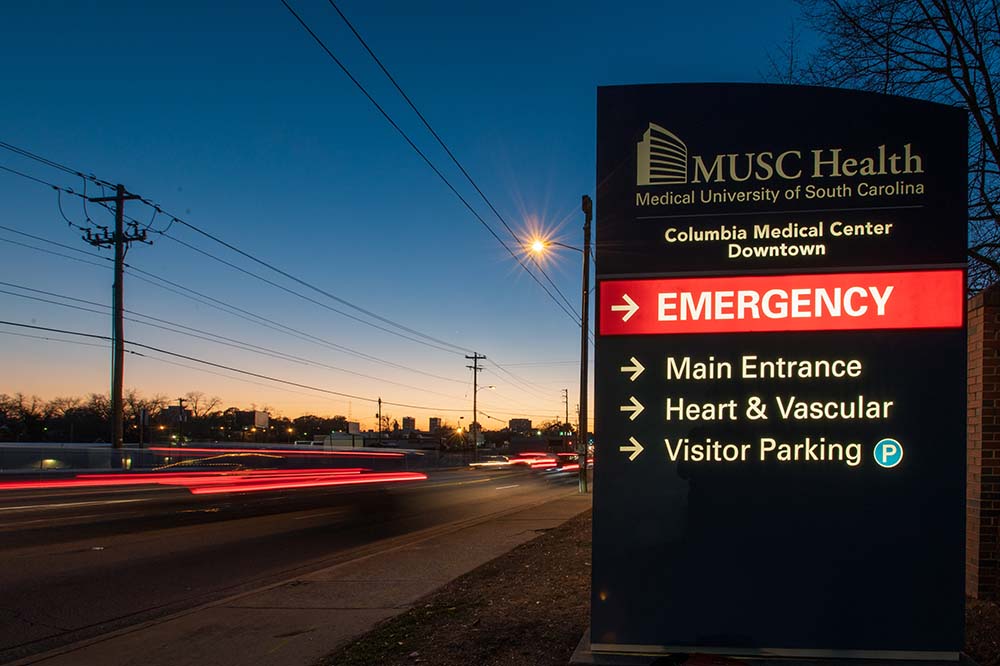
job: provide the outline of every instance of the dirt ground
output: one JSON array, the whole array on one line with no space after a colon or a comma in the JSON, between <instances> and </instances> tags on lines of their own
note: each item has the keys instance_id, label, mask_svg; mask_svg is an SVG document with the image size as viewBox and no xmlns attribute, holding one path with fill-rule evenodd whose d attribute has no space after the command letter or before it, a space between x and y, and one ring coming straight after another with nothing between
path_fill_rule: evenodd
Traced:
<instances>
[{"instance_id":1,"label":"dirt ground","mask_svg":"<svg viewBox=\"0 0 1000 666\"><path fill-rule=\"evenodd\" d=\"M405 613L385 623L319 662L323 666L409 666L417 663L432 666L566 666L589 621L590 554L591 515L588 511L445 586ZM1000 666L1000 605L970 600L967 606L966 652L981 666Z\"/></svg>"}]
</instances>

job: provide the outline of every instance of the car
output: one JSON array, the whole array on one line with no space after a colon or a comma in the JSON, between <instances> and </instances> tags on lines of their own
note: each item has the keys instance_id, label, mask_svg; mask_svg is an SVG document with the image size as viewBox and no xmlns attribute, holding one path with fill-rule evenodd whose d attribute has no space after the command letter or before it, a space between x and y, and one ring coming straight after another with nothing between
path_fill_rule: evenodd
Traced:
<instances>
[{"instance_id":1,"label":"car","mask_svg":"<svg viewBox=\"0 0 1000 666\"><path fill-rule=\"evenodd\" d=\"M541 452L526 452L518 454L510 460L513 465L522 465L534 469L555 467L557 464L556 457L552 454Z\"/></svg>"},{"instance_id":2,"label":"car","mask_svg":"<svg viewBox=\"0 0 1000 666\"><path fill-rule=\"evenodd\" d=\"M493 455L485 457L479 461L470 463L468 467L476 469L503 469L510 468L513 464L509 457L502 455Z\"/></svg>"}]
</instances>

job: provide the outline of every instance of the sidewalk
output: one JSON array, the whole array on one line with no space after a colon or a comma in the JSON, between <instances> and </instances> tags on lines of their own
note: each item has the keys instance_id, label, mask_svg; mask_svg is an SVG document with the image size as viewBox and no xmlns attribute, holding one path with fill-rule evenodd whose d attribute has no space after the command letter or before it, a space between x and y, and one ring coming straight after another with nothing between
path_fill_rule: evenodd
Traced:
<instances>
[{"instance_id":1,"label":"sidewalk","mask_svg":"<svg viewBox=\"0 0 1000 666\"><path fill-rule=\"evenodd\" d=\"M441 586L590 508L591 497L577 495L574 489L564 497L538 506L446 526L380 543L378 552L358 552L345 562L303 576L74 645L18 661L14 665L76 666L95 663L104 666L176 666L184 664L310 666L338 646L364 633L378 622L405 611L417 600Z\"/></svg>"}]
</instances>

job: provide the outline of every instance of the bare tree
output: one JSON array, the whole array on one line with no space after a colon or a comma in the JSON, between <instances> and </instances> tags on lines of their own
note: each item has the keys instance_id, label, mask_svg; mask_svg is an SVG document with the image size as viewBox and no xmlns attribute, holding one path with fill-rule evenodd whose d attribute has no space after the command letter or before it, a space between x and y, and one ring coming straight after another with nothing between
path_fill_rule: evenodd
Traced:
<instances>
[{"instance_id":1,"label":"bare tree","mask_svg":"<svg viewBox=\"0 0 1000 666\"><path fill-rule=\"evenodd\" d=\"M83 400L78 397L56 397L47 403L45 410L47 417L52 418L64 418L68 412L75 409L79 409L83 404Z\"/></svg>"},{"instance_id":2,"label":"bare tree","mask_svg":"<svg viewBox=\"0 0 1000 666\"><path fill-rule=\"evenodd\" d=\"M140 393L134 389L130 389L125 392L124 401L126 419L132 420L136 420L144 408L151 419L155 419L159 414L168 404L165 396L161 394L156 394L149 398L142 397Z\"/></svg>"},{"instance_id":3,"label":"bare tree","mask_svg":"<svg viewBox=\"0 0 1000 666\"><path fill-rule=\"evenodd\" d=\"M100 419L109 421L111 417L111 410L110 397L106 394L101 394L91 393L88 397L85 402L84 408Z\"/></svg>"},{"instance_id":4,"label":"bare tree","mask_svg":"<svg viewBox=\"0 0 1000 666\"><path fill-rule=\"evenodd\" d=\"M208 414L221 404L221 400L218 396L206 397L204 393L200 391L188 391L183 398L187 401L186 408L190 410L193 418L200 418Z\"/></svg>"},{"instance_id":5,"label":"bare tree","mask_svg":"<svg viewBox=\"0 0 1000 666\"><path fill-rule=\"evenodd\" d=\"M801 74L801 59L799 34L793 21L789 27L788 35L786 40L767 53L769 71L763 78L770 78L780 83L791 84L796 83Z\"/></svg>"},{"instance_id":6,"label":"bare tree","mask_svg":"<svg viewBox=\"0 0 1000 666\"><path fill-rule=\"evenodd\" d=\"M800 69L795 65L793 39L788 54L779 50L779 58L772 59L775 78L783 81L786 77L800 83L851 88L915 97L966 108L970 118L969 179L970 289L978 290L1000 279L1000 138L998 134L998 99L996 78L1000 75L1000 0L800 0L808 25L824 39L823 44Z\"/></svg>"}]
</instances>

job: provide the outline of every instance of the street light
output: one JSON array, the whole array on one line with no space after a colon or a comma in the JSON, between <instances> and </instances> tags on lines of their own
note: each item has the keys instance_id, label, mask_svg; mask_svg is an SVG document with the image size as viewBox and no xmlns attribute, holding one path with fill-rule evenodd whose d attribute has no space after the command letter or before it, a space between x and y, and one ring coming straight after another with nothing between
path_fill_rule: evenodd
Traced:
<instances>
[{"instance_id":1,"label":"street light","mask_svg":"<svg viewBox=\"0 0 1000 666\"><path fill-rule=\"evenodd\" d=\"M588 438L587 433L588 412L587 407L589 332L589 281L592 210L592 199L588 196L583 194L581 208L585 216L584 230L584 245L582 249L551 240L535 239L529 246L531 251L537 255L543 253L550 245L581 252L583 259L582 282L582 293L580 371L580 420L578 436L579 471L579 493L588 493L587 468Z\"/></svg>"},{"instance_id":2,"label":"street light","mask_svg":"<svg viewBox=\"0 0 1000 666\"><path fill-rule=\"evenodd\" d=\"M478 395L478 392L484 389L496 389L495 385L489 385L487 386L479 386L474 389L474 396L473 421L470 427L473 439L473 457L474 461L478 462L478 438L482 428L478 422L478 411L476 405L476 399Z\"/></svg>"}]
</instances>

